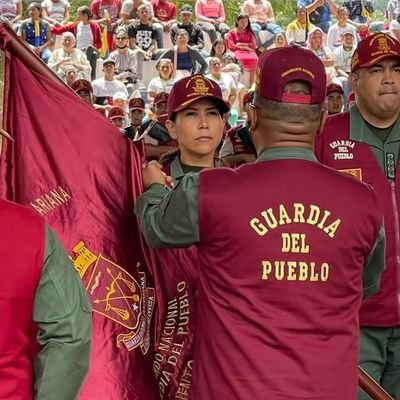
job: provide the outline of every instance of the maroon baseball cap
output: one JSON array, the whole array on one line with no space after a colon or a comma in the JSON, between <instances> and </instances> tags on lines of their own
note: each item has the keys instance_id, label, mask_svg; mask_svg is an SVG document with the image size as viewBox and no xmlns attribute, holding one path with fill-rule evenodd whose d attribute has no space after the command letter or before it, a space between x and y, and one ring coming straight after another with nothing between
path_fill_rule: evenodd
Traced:
<instances>
[{"instance_id":1,"label":"maroon baseball cap","mask_svg":"<svg viewBox=\"0 0 400 400\"><path fill-rule=\"evenodd\" d=\"M342 94L344 93L343 89L340 85L335 83L332 83L328 85L326 94L334 93L338 93Z\"/></svg>"},{"instance_id":2,"label":"maroon baseball cap","mask_svg":"<svg viewBox=\"0 0 400 400\"><path fill-rule=\"evenodd\" d=\"M277 48L268 50L260 56L256 72L256 94L263 98L279 102L289 103L312 104L320 104L324 102L326 91L326 75L325 68L321 60L311 51L298 46L287 46L289 47ZM311 94L284 93L284 88L287 83L296 80L301 80L309 83L311 88Z\"/></svg>"},{"instance_id":3,"label":"maroon baseball cap","mask_svg":"<svg viewBox=\"0 0 400 400\"><path fill-rule=\"evenodd\" d=\"M169 97L169 94L165 92L163 92L156 94L153 101L153 105L156 105L165 102L167 102Z\"/></svg>"},{"instance_id":4,"label":"maroon baseball cap","mask_svg":"<svg viewBox=\"0 0 400 400\"><path fill-rule=\"evenodd\" d=\"M128 105L129 111L136 110L145 110L145 104L144 100L140 97L134 97L129 100Z\"/></svg>"},{"instance_id":5,"label":"maroon baseball cap","mask_svg":"<svg viewBox=\"0 0 400 400\"><path fill-rule=\"evenodd\" d=\"M125 118L125 114L123 109L122 108L117 106L112 106L108 112L108 118L111 120L118 118L122 118L123 119Z\"/></svg>"},{"instance_id":6,"label":"maroon baseball cap","mask_svg":"<svg viewBox=\"0 0 400 400\"><path fill-rule=\"evenodd\" d=\"M199 74L181 79L174 84L168 97L167 108L168 118L171 120L177 112L185 109L195 101L206 98L213 100L218 108L223 113L227 113L230 109L228 103L223 100L221 89L217 83Z\"/></svg>"},{"instance_id":7,"label":"maroon baseball cap","mask_svg":"<svg viewBox=\"0 0 400 400\"><path fill-rule=\"evenodd\" d=\"M71 89L75 91L77 93L82 91L86 92L93 93L93 89L91 83L88 81L84 79L78 79L71 84Z\"/></svg>"},{"instance_id":8,"label":"maroon baseball cap","mask_svg":"<svg viewBox=\"0 0 400 400\"><path fill-rule=\"evenodd\" d=\"M357 69L363 67L370 67L376 64L383 59L390 57L400 58L400 42L389 35L384 33L376 33L376 34L369 36L358 43L357 47L351 59L351 72L353 72Z\"/></svg>"}]
</instances>

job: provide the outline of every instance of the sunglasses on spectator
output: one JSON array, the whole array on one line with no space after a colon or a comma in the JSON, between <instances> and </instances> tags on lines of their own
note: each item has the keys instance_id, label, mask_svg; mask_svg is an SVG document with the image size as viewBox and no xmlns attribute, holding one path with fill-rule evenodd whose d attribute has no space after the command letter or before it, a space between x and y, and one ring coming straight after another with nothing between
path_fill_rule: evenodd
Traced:
<instances>
[{"instance_id":1,"label":"sunglasses on spectator","mask_svg":"<svg viewBox=\"0 0 400 400\"><path fill-rule=\"evenodd\" d=\"M127 39L127 37L116 37L116 40L123 40Z\"/></svg>"},{"instance_id":2,"label":"sunglasses on spectator","mask_svg":"<svg viewBox=\"0 0 400 400\"><path fill-rule=\"evenodd\" d=\"M214 62L210 64L213 66L221 65L220 64L220 62Z\"/></svg>"},{"instance_id":3,"label":"sunglasses on spectator","mask_svg":"<svg viewBox=\"0 0 400 400\"><path fill-rule=\"evenodd\" d=\"M167 70L171 68L168 66L161 66L160 69L165 70Z\"/></svg>"}]
</instances>

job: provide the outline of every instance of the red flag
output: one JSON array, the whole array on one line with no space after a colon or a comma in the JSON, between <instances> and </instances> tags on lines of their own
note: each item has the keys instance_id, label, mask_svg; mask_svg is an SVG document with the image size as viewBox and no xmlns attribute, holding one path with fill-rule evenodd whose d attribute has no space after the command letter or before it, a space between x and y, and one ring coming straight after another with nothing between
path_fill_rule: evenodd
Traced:
<instances>
[{"instance_id":1,"label":"red flag","mask_svg":"<svg viewBox=\"0 0 400 400\"><path fill-rule=\"evenodd\" d=\"M151 369L152 348L149 334L150 323L155 301L154 289L149 286L150 275L141 262L143 252L136 220L133 213L134 199L140 188L140 178L131 171L140 171L140 155L134 144L126 140L115 127L67 88L16 36L7 25L0 24L0 45L6 56L4 91L4 129L14 138L14 143L3 139L0 169L0 196L31 207L41 214L58 234L85 283L94 308L91 368L79 399L136 400L154 399L155 386Z\"/></svg>"},{"instance_id":2,"label":"red flag","mask_svg":"<svg viewBox=\"0 0 400 400\"><path fill-rule=\"evenodd\" d=\"M197 249L194 245L186 249L159 249L155 251L155 258L151 265L155 268L154 273L157 298L157 310L155 344L155 354L153 370L158 384L159 397L163 400L188 400L192 378L195 323L196 317L197 277L196 267L197 263Z\"/></svg>"}]
</instances>

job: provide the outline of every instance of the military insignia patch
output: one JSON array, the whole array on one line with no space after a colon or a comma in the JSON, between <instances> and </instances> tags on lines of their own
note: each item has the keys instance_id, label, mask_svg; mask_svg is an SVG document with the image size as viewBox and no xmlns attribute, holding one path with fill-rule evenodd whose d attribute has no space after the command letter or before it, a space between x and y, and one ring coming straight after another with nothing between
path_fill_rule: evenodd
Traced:
<instances>
[{"instance_id":1,"label":"military insignia patch","mask_svg":"<svg viewBox=\"0 0 400 400\"><path fill-rule=\"evenodd\" d=\"M90 276L85 280L87 292L92 304L93 311L113 321L126 331L117 335L116 344L119 349L123 345L130 351L140 346L143 354L146 354L150 346L150 338L149 329L154 308L155 298L154 288L147 287L146 277L144 272L138 270L139 282L129 273L121 267L100 254L97 256L88 249L83 242L79 242L73 249L75 257L72 261L82 279L90 267Z\"/></svg>"},{"instance_id":2,"label":"military insignia patch","mask_svg":"<svg viewBox=\"0 0 400 400\"><path fill-rule=\"evenodd\" d=\"M352 169L342 169L338 171L342 172L347 173L352 175L359 180L362 181L362 172L361 168L356 168Z\"/></svg>"}]
</instances>

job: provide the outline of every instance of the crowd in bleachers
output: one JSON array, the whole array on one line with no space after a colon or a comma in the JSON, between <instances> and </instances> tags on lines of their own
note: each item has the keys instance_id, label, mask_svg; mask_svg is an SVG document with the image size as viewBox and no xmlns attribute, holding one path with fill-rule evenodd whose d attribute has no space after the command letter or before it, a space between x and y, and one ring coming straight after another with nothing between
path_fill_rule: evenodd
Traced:
<instances>
[{"instance_id":1,"label":"crowd in bleachers","mask_svg":"<svg viewBox=\"0 0 400 400\"><path fill-rule=\"evenodd\" d=\"M400 38L400 1L392 0L387 1L386 21L373 22L374 4L369 0L298 0L293 20L284 28L276 18L271 3L265 0L244 0L236 18L234 26L227 26L223 0L196 0L194 7L187 4L178 9L171 0L92 0L88 6L78 7L76 21L70 21L70 3L66 0L45 0L41 3L31 1L24 15L22 0L1 0L0 14L8 19L18 34L49 67L70 86L82 79L88 82L80 86L90 90L90 96L85 95L95 107L107 116L114 105L115 94L125 99L123 129L131 124L129 116L129 99L142 97L147 105L143 123L155 115L150 111L157 93L169 93L175 81L185 76L198 73L206 75L220 85L225 99L231 106L229 124L234 126L247 118L243 101L245 94L253 88L258 57L268 48L288 46L294 43L307 48L316 54L324 63L329 83L341 88L344 108L351 91L348 81L351 57L359 40L376 31L387 30L393 37ZM118 119L119 112L110 114L113 120ZM28 14L29 18L21 19Z\"/></svg>"}]
</instances>

